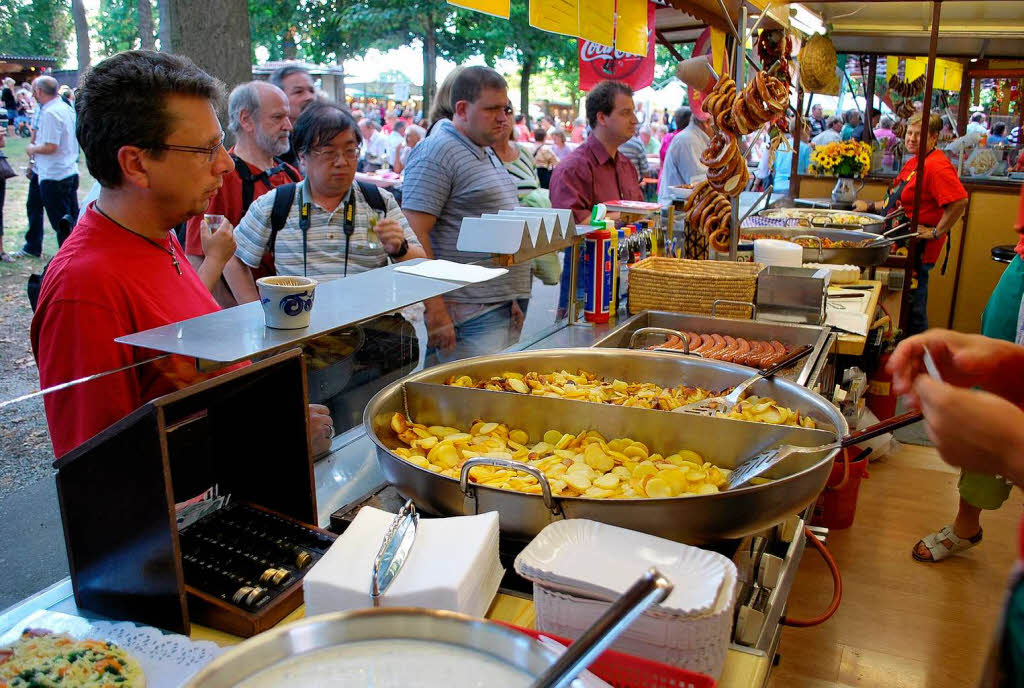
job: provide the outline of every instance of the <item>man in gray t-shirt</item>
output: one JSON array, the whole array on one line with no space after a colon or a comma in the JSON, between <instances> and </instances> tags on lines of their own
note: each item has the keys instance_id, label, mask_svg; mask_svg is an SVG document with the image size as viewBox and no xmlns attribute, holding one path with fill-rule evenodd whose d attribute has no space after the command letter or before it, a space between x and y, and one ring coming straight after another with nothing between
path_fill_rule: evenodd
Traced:
<instances>
[{"instance_id":1,"label":"man in gray t-shirt","mask_svg":"<svg viewBox=\"0 0 1024 688\"><path fill-rule=\"evenodd\" d=\"M503 135L503 125L511 115L505 79L492 69L475 66L464 69L456 79L451 90L452 120L442 120L410 154L404 173L402 206L409 223L429 257L463 263L490 262L485 254L463 252L456 249L462 219L518 206L516 184L490 147ZM437 348L440 360L450 360L500 351L518 341L531 289L531 274L529 264L510 268L509 274L488 282L467 286L443 297L447 308L428 311L427 322L430 345Z\"/></svg>"}]
</instances>

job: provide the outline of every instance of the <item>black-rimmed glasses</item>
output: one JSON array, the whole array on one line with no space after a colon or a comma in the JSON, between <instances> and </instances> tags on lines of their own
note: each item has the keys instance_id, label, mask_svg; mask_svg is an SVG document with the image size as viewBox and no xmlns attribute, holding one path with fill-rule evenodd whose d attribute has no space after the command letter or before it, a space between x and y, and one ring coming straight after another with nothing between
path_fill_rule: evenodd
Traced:
<instances>
[{"instance_id":1,"label":"black-rimmed glasses","mask_svg":"<svg viewBox=\"0 0 1024 688\"><path fill-rule=\"evenodd\" d=\"M161 144L151 148L161 150L170 150L200 154L205 154L207 157L207 161L212 163L223 146L224 134L221 132L220 141L209 148L203 147L166 144Z\"/></svg>"}]
</instances>

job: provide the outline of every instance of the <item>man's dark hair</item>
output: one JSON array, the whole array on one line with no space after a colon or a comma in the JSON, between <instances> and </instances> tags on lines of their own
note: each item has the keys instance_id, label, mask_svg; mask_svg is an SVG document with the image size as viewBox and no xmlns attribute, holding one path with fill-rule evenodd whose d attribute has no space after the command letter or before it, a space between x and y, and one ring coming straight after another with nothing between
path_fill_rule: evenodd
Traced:
<instances>
[{"instance_id":1,"label":"man's dark hair","mask_svg":"<svg viewBox=\"0 0 1024 688\"><path fill-rule=\"evenodd\" d=\"M286 65L279 68L274 71L269 78L270 83L271 83L279 88L284 89L283 83L286 78L297 73L303 73L312 78L309 70L301 66L292 64L294 65Z\"/></svg>"},{"instance_id":2,"label":"man's dark hair","mask_svg":"<svg viewBox=\"0 0 1024 688\"><path fill-rule=\"evenodd\" d=\"M534 133L535 142L539 144L544 142L546 138L547 133L543 127L539 127L534 130L533 135Z\"/></svg>"},{"instance_id":3,"label":"man's dark hair","mask_svg":"<svg viewBox=\"0 0 1024 688\"><path fill-rule=\"evenodd\" d=\"M453 112L457 103L463 100L473 104L480 96L482 89L501 90L507 90L507 82L496 70L483 66L471 66L463 69L456 78L451 89L450 105Z\"/></svg>"},{"instance_id":4,"label":"man's dark hair","mask_svg":"<svg viewBox=\"0 0 1024 688\"><path fill-rule=\"evenodd\" d=\"M970 119L971 122L983 122L985 118L984 113L978 112L972 115Z\"/></svg>"},{"instance_id":5,"label":"man's dark hair","mask_svg":"<svg viewBox=\"0 0 1024 688\"><path fill-rule=\"evenodd\" d=\"M393 130L394 130L400 133L406 129L407 125L405 120L397 119L393 126Z\"/></svg>"},{"instance_id":6,"label":"man's dark hair","mask_svg":"<svg viewBox=\"0 0 1024 688\"><path fill-rule=\"evenodd\" d=\"M362 139L357 124L346 110L333 103L314 102L304 110L294 124L292 135L292 145L296 153L307 154L313 149L327 144L338 135L350 129L354 132L357 145L362 143Z\"/></svg>"},{"instance_id":7,"label":"man's dark hair","mask_svg":"<svg viewBox=\"0 0 1024 688\"><path fill-rule=\"evenodd\" d=\"M683 106L675 110L674 115L674 121L677 132L683 130L689 125L692 115L692 110L688 107Z\"/></svg>"},{"instance_id":8,"label":"man's dark hair","mask_svg":"<svg viewBox=\"0 0 1024 688\"><path fill-rule=\"evenodd\" d=\"M597 117L598 113L609 115L613 112L616 96L620 94L632 97L633 91L629 86L621 82L610 80L606 80L601 82L590 91L586 99L586 107L588 123L593 130L597 125Z\"/></svg>"},{"instance_id":9,"label":"man's dark hair","mask_svg":"<svg viewBox=\"0 0 1024 688\"><path fill-rule=\"evenodd\" d=\"M124 178L117 158L120 148L127 145L149 150L158 159L164 153L159 147L165 143L176 123L166 108L166 97L173 94L208 98L218 110L224 99L224 86L185 57L168 53L145 50L133 50L119 53L98 63L86 73L77 92L75 103L77 116L76 135L85 156L90 174L105 188L117 188Z\"/></svg>"},{"instance_id":10,"label":"man's dark hair","mask_svg":"<svg viewBox=\"0 0 1024 688\"><path fill-rule=\"evenodd\" d=\"M996 136L1002 136L1006 129L1006 124L1002 122L998 122L991 127L991 133Z\"/></svg>"},{"instance_id":11,"label":"man's dark hair","mask_svg":"<svg viewBox=\"0 0 1024 688\"><path fill-rule=\"evenodd\" d=\"M521 113L515 116L515 124L519 124L523 123L525 119L525 115Z\"/></svg>"}]
</instances>

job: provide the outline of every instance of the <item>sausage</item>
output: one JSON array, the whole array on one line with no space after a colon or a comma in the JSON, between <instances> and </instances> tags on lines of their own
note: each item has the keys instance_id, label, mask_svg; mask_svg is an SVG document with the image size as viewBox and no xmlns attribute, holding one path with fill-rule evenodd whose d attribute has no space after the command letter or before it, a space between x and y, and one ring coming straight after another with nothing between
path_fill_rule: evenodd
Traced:
<instances>
[{"instance_id":1,"label":"sausage","mask_svg":"<svg viewBox=\"0 0 1024 688\"><path fill-rule=\"evenodd\" d=\"M741 338L737 338L737 342L739 346L737 351L733 357L733 362L740 363L742 364L751 350L751 344L745 339Z\"/></svg>"},{"instance_id":2,"label":"sausage","mask_svg":"<svg viewBox=\"0 0 1024 688\"><path fill-rule=\"evenodd\" d=\"M773 354L773 348L766 342L758 340L752 343L752 352L748 357L748 364L754 367L761 368L765 359Z\"/></svg>"},{"instance_id":3,"label":"sausage","mask_svg":"<svg viewBox=\"0 0 1024 688\"><path fill-rule=\"evenodd\" d=\"M702 340L700 335L694 332L686 332L688 340L690 351L692 351L701 345Z\"/></svg>"},{"instance_id":4,"label":"sausage","mask_svg":"<svg viewBox=\"0 0 1024 688\"><path fill-rule=\"evenodd\" d=\"M711 335L713 341L712 346L704 353L714 358L718 358L718 355L725 349L726 343L722 335L715 333Z\"/></svg>"},{"instance_id":5,"label":"sausage","mask_svg":"<svg viewBox=\"0 0 1024 688\"><path fill-rule=\"evenodd\" d=\"M719 359L720 360L728 362L732 362L734 355L738 349L738 343L736 339L725 334L724 338L726 342L726 347L720 352Z\"/></svg>"},{"instance_id":6,"label":"sausage","mask_svg":"<svg viewBox=\"0 0 1024 688\"><path fill-rule=\"evenodd\" d=\"M679 337L675 335L671 335L663 344L656 348L670 348L674 349L679 347L681 341Z\"/></svg>"},{"instance_id":7,"label":"sausage","mask_svg":"<svg viewBox=\"0 0 1024 688\"><path fill-rule=\"evenodd\" d=\"M691 349L691 351L701 353L706 353L712 344L712 339L710 335L706 334L701 334L701 344L695 349Z\"/></svg>"}]
</instances>

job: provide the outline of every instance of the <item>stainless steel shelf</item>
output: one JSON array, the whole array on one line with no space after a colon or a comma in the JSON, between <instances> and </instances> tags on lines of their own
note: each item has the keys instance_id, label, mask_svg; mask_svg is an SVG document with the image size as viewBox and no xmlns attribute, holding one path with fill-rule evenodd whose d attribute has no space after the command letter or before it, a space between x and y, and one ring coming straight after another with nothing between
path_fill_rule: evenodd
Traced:
<instances>
[{"instance_id":1,"label":"stainless steel shelf","mask_svg":"<svg viewBox=\"0 0 1024 688\"><path fill-rule=\"evenodd\" d=\"M296 346L319 336L460 288L466 283L427 278L395 271L394 264L347 278L323 282L318 285L309 327L295 330L277 330L266 327L262 306L256 301L188 320L121 337L116 342L195 358L199 361L226 364L253 358ZM416 259L401 264L412 265L423 261Z\"/></svg>"}]
</instances>

